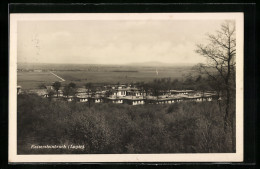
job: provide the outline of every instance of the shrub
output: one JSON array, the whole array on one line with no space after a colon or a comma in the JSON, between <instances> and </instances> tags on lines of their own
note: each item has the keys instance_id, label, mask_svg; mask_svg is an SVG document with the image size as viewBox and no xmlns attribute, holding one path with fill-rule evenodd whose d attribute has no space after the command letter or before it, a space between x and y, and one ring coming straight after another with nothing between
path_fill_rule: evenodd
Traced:
<instances>
[{"instance_id":1,"label":"shrub","mask_svg":"<svg viewBox=\"0 0 260 169\"><path fill-rule=\"evenodd\" d=\"M168 107L167 112L168 113L176 112L179 111L179 104L175 103L177 104L173 104Z\"/></svg>"}]
</instances>

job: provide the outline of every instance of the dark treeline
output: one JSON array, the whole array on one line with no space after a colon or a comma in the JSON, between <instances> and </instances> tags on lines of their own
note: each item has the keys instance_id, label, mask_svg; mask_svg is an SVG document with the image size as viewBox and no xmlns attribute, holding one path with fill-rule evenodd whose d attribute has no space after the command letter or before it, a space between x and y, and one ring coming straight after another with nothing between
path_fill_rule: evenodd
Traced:
<instances>
[{"instance_id":1,"label":"dark treeline","mask_svg":"<svg viewBox=\"0 0 260 169\"><path fill-rule=\"evenodd\" d=\"M150 89L156 86L162 90L168 90L172 89L179 90L213 90L215 89L211 79L208 77L199 75L197 76L191 75L193 74L187 74L189 75L184 75L182 78L178 79L173 79L169 77L165 78L156 78L149 82L133 82L129 84L125 84L128 85L135 86L141 88L150 88ZM115 85L119 85L121 83L119 82Z\"/></svg>"},{"instance_id":2,"label":"dark treeline","mask_svg":"<svg viewBox=\"0 0 260 169\"><path fill-rule=\"evenodd\" d=\"M196 90L203 91L210 90L214 90L214 89L211 79L210 79L206 77L202 77L201 75L193 77L190 73L189 75L185 76L180 80L181 79L162 78L157 78L150 82L144 83L146 82L140 82L134 83L131 85L141 88L153 90L157 89L166 91L169 90Z\"/></svg>"},{"instance_id":3,"label":"dark treeline","mask_svg":"<svg viewBox=\"0 0 260 169\"><path fill-rule=\"evenodd\" d=\"M223 127L223 117L224 111L219 108L217 102L190 103L181 103L169 105L147 105L137 106L110 104L93 104L90 108L87 103L52 101L40 97L35 95L21 94L18 97L18 119L17 123L18 141L18 154L65 153L196 153L217 153L232 152L230 141L225 138ZM61 149L31 149L32 145L71 145L85 145L84 150Z\"/></svg>"}]
</instances>

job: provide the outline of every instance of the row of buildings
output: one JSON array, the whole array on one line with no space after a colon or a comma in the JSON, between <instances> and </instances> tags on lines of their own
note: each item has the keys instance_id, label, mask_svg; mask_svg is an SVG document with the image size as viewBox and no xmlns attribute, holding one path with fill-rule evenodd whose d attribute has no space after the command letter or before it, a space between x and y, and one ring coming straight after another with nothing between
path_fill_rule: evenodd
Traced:
<instances>
[{"instance_id":1,"label":"row of buildings","mask_svg":"<svg viewBox=\"0 0 260 169\"><path fill-rule=\"evenodd\" d=\"M126 86L124 85L117 86L109 86L111 87L104 86L102 90L101 89L94 92L94 91L89 89L83 88L77 88L73 95L69 95L65 96L63 94L63 89L61 88L57 93L53 95L54 99L70 101L86 102L103 103L127 104L133 105L152 104L171 104L179 102L188 101L198 102L207 101L211 101L215 99L218 99L216 93L213 91L209 91L205 92L190 90L174 90L160 91L158 95L155 97L151 91L147 91L145 92L141 89L137 87ZM34 93L42 97L49 98L49 90L54 90L51 86L47 86L46 89L36 89L25 91L24 92L30 93ZM18 89L18 94L22 92L20 85L17 89Z\"/></svg>"}]
</instances>

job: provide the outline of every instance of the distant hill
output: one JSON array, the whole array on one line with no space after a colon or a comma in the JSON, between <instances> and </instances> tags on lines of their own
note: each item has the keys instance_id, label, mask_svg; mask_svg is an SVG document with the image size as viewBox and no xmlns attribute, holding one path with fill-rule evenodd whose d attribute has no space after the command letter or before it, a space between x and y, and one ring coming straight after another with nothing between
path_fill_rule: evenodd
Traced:
<instances>
[{"instance_id":1,"label":"distant hill","mask_svg":"<svg viewBox=\"0 0 260 169\"><path fill-rule=\"evenodd\" d=\"M135 62L137 63L130 63L125 65L132 66L138 66L153 67L162 67L177 66L194 66L194 64L188 63L166 63L154 61L150 61L152 62L143 62L139 63Z\"/></svg>"},{"instance_id":2,"label":"distant hill","mask_svg":"<svg viewBox=\"0 0 260 169\"><path fill-rule=\"evenodd\" d=\"M59 70L83 70L91 68L102 67L125 67L123 66L130 67L190 67L195 65L196 64L184 63L165 63L156 61L152 61L150 62L140 62L121 64L78 64L67 64L69 63L64 64L60 63L61 64L53 63L18 63L17 68L20 69L37 69L50 70L54 69Z\"/></svg>"}]
</instances>

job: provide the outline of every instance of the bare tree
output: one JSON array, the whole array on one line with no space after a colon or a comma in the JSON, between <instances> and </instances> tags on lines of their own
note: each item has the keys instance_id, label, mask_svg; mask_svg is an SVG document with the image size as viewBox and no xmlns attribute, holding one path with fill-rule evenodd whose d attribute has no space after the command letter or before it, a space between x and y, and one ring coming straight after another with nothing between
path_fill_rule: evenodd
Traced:
<instances>
[{"instance_id":1,"label":"bare tree","mask_svg":"<svg viewBox=\"0 0 260 169\"><path fill-rule=\"evenodd\" d=\"M226 21L221 25L221 29L216 32L216 34L209 34L208 37L209 43L206 45L198 44L196 52L199 54L207 58L207 64L201 64L198 66L201 73L207 74L216 84L216 90L222 90L222 97L224 98L225 102L224 125L224 130L226 133L229 126L231 127L232 135L236 136L235 135L233 123L234 123L234 117L235 113L230 110L233 97L235 89L235 85L234 81L235 77L235 69L236 61L235 63L236 51L236 44L235 23L232 21ZM235 147L235 140L233 136L232 139L233 151Z\"/></svg>"},{"instance_id":2,"label":"bare tree","mask_svg":"<svg viewBox=\"0 0 260 169\"><path fill-rule=\"evenodd\" d=\"M55 82L54 82L52 86L53 86L53 87L56 91L57 97L58 99L58 92L61 86L61 83L57 81Z\"/></svg>"}]
</instances>

